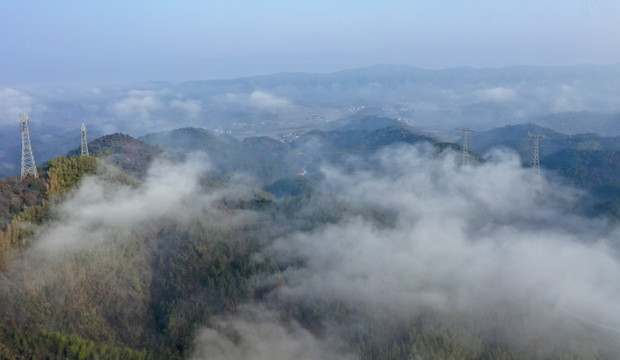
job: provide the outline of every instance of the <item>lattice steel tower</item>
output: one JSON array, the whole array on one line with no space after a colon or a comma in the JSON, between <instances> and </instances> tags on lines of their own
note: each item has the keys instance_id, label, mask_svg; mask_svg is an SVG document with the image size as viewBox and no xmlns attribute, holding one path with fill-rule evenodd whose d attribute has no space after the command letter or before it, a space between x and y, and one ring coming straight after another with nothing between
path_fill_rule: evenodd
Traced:
<instances>
[{"instance_id":1,"label":"lattice steel tower","mask_svg":"<svg viewBox=\"0 0 620 360\"><path fill-rule=\"evenodd\" d=\"M20 116L21 131L22 139L22 148L21 171L21 179L24 179L28 174L38 179L38 174L31 145L29 130L29 118L27 113L25 113Z\"/></svg>"},{"instance_id":2,"label":"lattice steel tower","mask_svg":"<svg viewBox=\"0 0 620 360\"><path fill-rule=\"evenodd\" d=\"M468 137L469 133L473 133L474 132L472 129L468 128L463 128L461 127L457 129L463 132L463 142L461 158L461 164L465 165L469 165L470 163L470 159L468 147Z\"/></svg>"},{"instance_id":3,"label":"lattice steel tower","mask_svg":"<svg viewBox=\"0 0 620 360\"><path fill-rule=\"evenodd\" d=\"M86 127L84 123L81 126L81 156L89 156L87 139L86 134Z\"/></svg>"},{"instance_id":4,"label":"lattice steel tower","mask_svg":"<svg viewBox=\"0 0 620 360\"><path fill-rule=\"evenodd\" d=\"M545 137L544 136L539 134L536 134L528 133L528 136L533 139L532 140L531 152L530 161L530 167L536 170L536 172L540 172L540 156L539 152L540 140Z\"/></svg>"}]
</instances>

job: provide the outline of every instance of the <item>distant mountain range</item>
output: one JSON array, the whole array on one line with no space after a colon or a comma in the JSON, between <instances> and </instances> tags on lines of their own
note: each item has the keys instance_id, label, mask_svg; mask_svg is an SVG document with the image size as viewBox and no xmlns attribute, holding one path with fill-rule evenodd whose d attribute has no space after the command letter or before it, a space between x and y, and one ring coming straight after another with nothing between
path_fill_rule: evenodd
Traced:
<instances>
[{"instance_id":1,"label":"distant mountain range","mask_svg":"<svg viewBox=\"0 0 620 360\"><path fill-rule=\"evenodd\" d=\"M215 100L214 106L223 109L227 102L237 103L236 114L251 123L250 110L262 110L263 114L278 113L278 121L288 121L292 118L304 117L335 121L360 111L364 114L396 118L426 130L452 131L454 127L463 125L485 130L505 124L534 121L568 133L598 132L602 135L620 135L620 111L620 64L608 66L541 67L527 66L476 69L466 67L441 70L430 70L401 65L381 65L326 74L286 73L228 80L192 81L179 84L174 87L175 91L189 97ZM239 98L240 93L250 96L266 93L284 102L292 112L259 106L258 102L242 102ZM227 126L225 116L217 126ZM212 114L216 118L220 118L216 109ZM229 122L236 116L227 116Z\"/></svg>"},{"instance_id":2,"label":"distant mountain range","mask_svg":"<svg viewBox=\"0 0 620 360\"><path fill-rule=\"evenodd\" d=\"M77 128L84 121L92 132L100 128L99 134L119 132L141 136L148 133L173 129L183 126L202 127L242 137L274 134L299 129L333 129L343 125L353 115L388 117L438 136L455 137L455 127L464 126L483 131L505 125L532 122L569 134L595 132L603 136L615 136L620 134L620 64L606 66L537 67L523 66L500 68L458 68L439 70L422 69L403 65L380 65L325 74L285 73L225 80L205 80L181 82L149 82L137 84L83 88L14 90L29 102L0 109L0 123L17 128L15 109L29 110L33 121L56 126L64 130Z\"/></svg>"},{"instance_id":3,"label":"distant mountain range","mask_svg":"<svg viewBox=\"0 0 620 360\"><path fill-rule=\"evenodd\" d=\"M473 140L482 132L512 124L534 123L566 135L597 133L602 139L591 138L591 144L573 139L566 141L579 143L578 148L592 149L608 147L603 138L620 136L620 64L606 66L537 67L523 66L503 68L458 68L439 70L421 69L403 65L381 65L326 74L285 73L226 80L189 81L180 83L152 82L124 86L84 88L70 88L52 91L48 89L15 91L28 100L28 104L16 104L12 109L31 109L31 134L35 158L38 163L65 153L79 144L79 124L86 122L90 139L119 131L137 136L176 129L182 126L207 129L213 134L228 134L238 139L261 136L276 138L288 133L291 139L310 130L374 130L390 126L403 126L436 139L452 141L458 137L457 127L465 126L476 130ZM0 176L5 177L19 173L21 145L18 122L13 110L0 108ZM472 150L482 153L494 143L478 138L480 146L472 141ZM574 144L555 142L543 144L543 154L547 155L551 145L570 149ZM512 144L507 140L509 145L524 154L526 145Z\"/></svg>"}]
</instances>

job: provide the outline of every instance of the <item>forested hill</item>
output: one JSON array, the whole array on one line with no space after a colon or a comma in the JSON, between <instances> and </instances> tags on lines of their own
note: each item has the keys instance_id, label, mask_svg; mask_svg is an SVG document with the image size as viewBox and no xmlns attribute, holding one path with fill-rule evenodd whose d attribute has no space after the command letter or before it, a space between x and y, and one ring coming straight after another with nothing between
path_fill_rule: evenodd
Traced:
<instances>
[{"instance_id":1,"label":"forested hill","mask_svg":"<svg viewBox=\"0 0 620 360\"><path fill-rule=\"evenodd\" d=\"M255 274L278 271L272 264L252 264L248 257L256 251L257 242L251 231L232 227L234 222L230 214L238 206L257 208L266 204L264 198L240 200L219 198L208 217L198 217L189 223L167 220L171 215L166 207L166 194L150 180L143 184L120 171L110 169L110 159L128 159L115 163L141 175L159 150L125 135L115 134L91 142L91 153L102 158L70 156L53 159L40 166L38 178L0 180L0 210L3 217L0 229L0 343L0 359L176 359L188 357L197 326L217 315L234 313L236 306L252 298ZM162 219L152 215L143 218L151 226L139 226L126 216L117 217L124 201L140 206L142 194L152 196L157 206L146 210L161 209ZM74 203L76 187L87 174L97 181L85 185L86 203ZM210 190L207 184L196 184L197 188L186 194L190 198L201 197L203 192L222 191L221 186ZM93 218L88 221L89 207L99 207L101 212L92 213ZM86 207L73 215L69 205ZM83 217L74 228L72 216ZM159 176L174 176L175 172L163 172ZM49 242L57 244L40 253ZM89 229L76 239L84 225ZM130 217L141 215L130 210ZM183 189L168 188L170 192Z\"/></svg>"},{"instance_id":2,"label":"forested hill","mask_svg":"<svg viewBox=\"0 0 620 360\"><path fill-rule=\"evenodd\" d=\"M51 274L59 274L63 271L59 267L51 268L49 262L29 259L38 243L36 238L40 237L37 229L53 223L57 216L56 207L85 175L93 175L106 170L107 165L93 157L80 157L74 156L51 159L39 168L39 178L28 176L23 180L12 177L0 181L0 208L2 219L0 226L0 296L3 306L0 312L0 359L137 359L156 358L152 352L142 349L136 350L117 342L94 335L101 324L90 322L84 315L96 309L96 305L90 301L84 287L78 288L74 280L48 283L43 278ZM106 177L117 184L132 182L128 176ZM45 292L40 288L28 286L34 282L43 281ZM82 265L83 271L93 266L93 262L88 261ZM61 304L52 299L58 296L63 298ZM105 296L113 294L107 289Z\"/></svg>"},{"instance_id":3,"label":"forested hill","mask_svg":"<svg viewBox=\"0 0 620 360\"><path fill-rule=\"evenodd\" d=\"M375 117L353 118L349 127L329 131L315 130L303 133L280 142L268 137L249 137L241 141L226 135L215 135L204 129L186 128L146 135L144 141L182 156L193 151L203 151L207 153L213 166L227 174L238 172L249 174L261 180L264 189L279 195L297 194L303 189L311 189L313 183L321 179L320 165L327 162L342 163L347 157L354 156L366 158L391 145L428 143L439 149L449 148L458 153L462 150L461 146L447 142L440 142L431 137L399 124L376 129L368 125ZM532 124L524 124L498 128L487 132L473 133L470 139L471 158L483 161L476 152L483 153L494 147L512 148L520 154L524 164L529 165L531 147L529 134L543 134L540 149L543 168L563 175L571 184L600 194L603 189L620 188L619 164L610 156L620 144L619 138L601 137L595 134L566 135ZM379 123L399 123L395 120L382 119ZM591 157L605 158L605 161L591 161ZM601 201L615 201L620 199L612 197ZM301 173L305 179L298 178Z\"/></svg>"},{"instance_id":4,"label":"forested hill","mask_svg":"<svg viewBox=\"0 0 620 360\"><path fill-rule=\"evenodd\" d=\"M615 149L598 150L578 149L565 149L547 156L541 161L541 165L548 169L555 170L562 174L577 186L591 186L614 185L620 186L620 147Z\"/></svg>"},{"instance_id":5,"label":"forested hill","mask_svg":"<svg viewBox=\"0 0 620 360\"><path fill-rule=\"evenodd\" d=\"M522 200L511 196L531 174L526 170L482 162L463 171L452 156L436 156L447 148L461 149L399 126L376 130L311 132L289 144L260 136L240 141L189 128L160 135L170 148L224 149L237 168L262 159L273 168L253 168L264 179L277 178L267 189L289 195L277 200L248 185L247 177L228 177L226 182L209 181L214 165L188 156L170 155L154 162L161 150L125 135L115 134L90 142L91 157L68 156L50 160L40 168L40 178L0 180L0 208L3 219L0 238L0 359L211 359L252 357L255 351L274 351L273 359L281 358L294 344L300 359L407 359L416 358L470 360L497 359L610 359L620 353L606 330L549 306L549 298L518 289L507 297L498 281L485 275L505 272L478 268L503 255L484 253L471 257L480 241L452 241L481 227L495 240L515 217L518 222L508 233L519 233L530 212L517 208ZM304 175L280 176L284 172L316 167L320 159L317 154L326 154L332 159L331 189ZM484 207L494 196L486 196L487 188L506 186L505 181L518 182L499 194L499 203L510 202L510 207ZM534 217L525 234L554 219L543 211ZM465 182L485 178L484 191L464 191ZM119 169L111 170L114 163L142 177L138 180ZM431 143L418 147L387 145ZM475 279L466 278L473 263ZM211 161L217 165L217 152L210 152ZM459 299L473 290L475 298ZM382 149L395 156L377 156ZM285 162L295 154L293 165ZM459 233L458 227L472 225ZM505 170L517 175L505 177Z\"/></svg>"},{"instance_id":6,"label":"forested hill","mask_svg":"<svg viewBox=\"0 0 620 360\"><path fill-rule=\"evenodd\" d=\"M380 128L369 127L366 123L374 118L353 119L352 129L346 128L328 131L316 130L310 131L282 141L278 141L268 137L248 137L241 141L226 135L216 136L204 129L186 128L145 135L144 141L182 156L193 151L203 151L207 153L211 162L216 168L226 172L240 172L250 174L262 181L265 186L285 178L295 177L299 173L316 180L320 178L318 167L324 162L338 162L351 155L367 157L390 145L404 144L428 143L440 149L451 148L456 151L461 151L461 146L451 143L442 143L431 137L420 133L409 127L400 125L397 120L383 119L385 123L397 125ZM472 153L472 157L480 158Z\"/></svg>"},{"instance_id":7,"label":"forested hill","mask_svg":"<svg viewBox=\"0 0 620 360\"><path fill-rule=\"evenodd\" d=\"M110 164L117 167L131 175L139 177L143 177L152 161L158 156L162 155L162 150L154 146L125 134L115 133L116 134L106 135L91 141L88 145L90 155L99 158L104 159ZM80 155L81 150L78 148L68 153L68 156L76 156Z\"/></svg>"},{"instance_id":8,"label":"forested hill","mask_svg":"<svg viewBox=\"0 0 620 360\"><path fill-rule=\"evenodd\" d=\"M26 176L23 180L17 177L10 177L6 179L0 179L0 229L3 238L0 249L6 250L12 246L20 247L30 238L24 234L32 235L29 230L23 231L22 223L42 224L48 218L50 206L64 194L78 184L82 176L95 174L99 171L107 171L111 167L120 171L108 179L129 184L135 184L139 181L133 176L143 177L152 161L163 152L150 145L124 134L112 134L97 139L89 143L90 157L79 157L80 149L73 150L65 157L60 157L49 160L38 167L38 177Z\"/></svg>"},{"instance_id":9,"label":"forested hill","mask_svg":"<svg viewBox=\"0 0 620 360\"><path fill-rule=\"evenodd\" d=\"M587 190L592 203L589 210L596 214L604 214L620 222L620 148L614 149L597 150L577 149L565 149L549 155L541 160L541 166L548 170L561 175L570 183L575 186Z\"/></svg>"},{"instance_id":10,"label":"forested hill","mask_svg":"<svg viewBox=\"0 0 620 360\"><path fill-rule=\"evenodd\" d=\"M359 114L359 113L344 120L338 121L333 123L333 130L345 131L354 130L375 130L395 126L406 126L401 122L393 118Z\"/></svg>"},{"instance_id":11,"label":"forested hill","mask_svg":"<svg viewBox=\"0 0 620 360\"><path fill-rule=\"evenodd\" d=\"M560 133L548 128L531 123L527 124L510 125L481 132L476 132L470 135L469 147L474 151L482 155L493 147L505 147L514 149L522 156L524 163L528 163L530 154L531 144L530 134L542 135L539 151L541 158L565 149L594 150L614 149L620 148L620 136L612 137L607 137L592 133L585 133L570 135Z\"/></svg>"}]
</instances>

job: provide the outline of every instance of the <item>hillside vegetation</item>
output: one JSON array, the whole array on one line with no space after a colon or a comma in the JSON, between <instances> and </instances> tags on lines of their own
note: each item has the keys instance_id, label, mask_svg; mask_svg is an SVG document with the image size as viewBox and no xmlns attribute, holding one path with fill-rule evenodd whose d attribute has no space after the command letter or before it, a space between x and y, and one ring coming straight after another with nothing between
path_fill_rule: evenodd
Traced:
<instances>
[{"instance_id":1,"label":"hillside vegetation","mask_svg":"<svg viewBox=\"0 0 620 360\"><path fill-rule=\"evenodd\" d=\"M434 161L453 166L459 146L440 142L398 126L377 130L312 132L289 144L266 138L251 138L240 141L189 128L148 136L144 140L169 149L203 149L210 155L209 161L179 152L165 155L159 149L120 133L97 139L90 144L91 157L68 156L53 159L42 165L39 178L0 180L0 359L141 359L230 358L236 349L249 345L246 334L260 320L261 336L272 341L256 350L262 354L285 343L291 358L424 359L612 359L620 353L606 331L564 314L550 320L552 330L539 324L529 324L531 307L538 309L535 299L505 310L501 302L513 303L509 298L469 313L401 302L396 293L373 294L373 302L363 303L352 297L339 297L337 287L309 296L297 287L306 280L319 290L332 279L307 277L306 269L334 267L329 241L341 239L341 227L351 227L358 232L342 257L343 263L363 257L361 274L343 273L353 285L379 274L392 260L384 258L380 247L370 254L355 246L369 234L386 235L384 247L391 250L390 238L402 228L425 222L425 213L403 217L407 210L362 200L366 196L398 200L401 190L406 204L408 191L423 191L424 181L446 185L441 165L409 190L399 179L412 177L404 168L386 165L413 158L425 172ZM396 186L369 187L352 197L339 196L357 183L347 183L338 188L338 178L357 174L360 184L372 177ZM386 284L409 295L409 288L420 281L418 291L423 294L438 279L412 279L399 275L402 287L391 282L386 268ZM615 179L613 171L591 174L589 167L603 160L593 153L579 176L596 176L603 184ZM332 188L323 187L320 173L326 166L340 169ZM259 178L261 182L235 181L233 172L242 170ZM417 198L432 213L446 204L425 199ZM480 216L505 226L502 213L493 209L492 216ZM460 188L443 187L446 196L465 193ZM310 253L316 252L328 259L315 263ZM617 164L617 154L609 152L605 161ZM227 346L233 347L223 358L216 354ZM294 252L289 246L296 243L307 252ZM252 186L257 185L281 197L277 198ZM394 262L401 261L398 251L394 253ZM542 305L545 320L549 305ZM309 175L296 175L304 167Z\"/></svg>"}]
</instances>

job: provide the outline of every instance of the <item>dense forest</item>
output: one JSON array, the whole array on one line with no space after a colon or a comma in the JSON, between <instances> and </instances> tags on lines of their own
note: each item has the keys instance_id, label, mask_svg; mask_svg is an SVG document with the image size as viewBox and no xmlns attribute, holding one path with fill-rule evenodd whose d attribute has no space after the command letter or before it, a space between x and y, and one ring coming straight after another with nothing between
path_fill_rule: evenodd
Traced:
<instances>
[{"instance_id":1,"label":"dense forest","mask_svg":"<svg viewBox=\"0 0 620 360\"><path fill-rule=\"evenodd\" d=\"M380 131L315 133L314 137L328 140L320 147L309 136L295 143L295 159L308 166L309 176L294 175L300 168L289 168L280 142L258 138L238 142L222 138L235 147L223 152L230 167L219 169L213 155L168 153L125 135L113 134L91 142L91 157L77 157L77 151L41 165L38 177L0 179L0 358L13 359L321 359L617 359L617 333L597 323L600 317L583 312L580 305L562 307L562 300L572 294L560 286L553 292L537 291L557 278L536 275L531 283L518 278L530 273L525 265L505 281L483 270L494 254L500 258L513 247L497 248L506 239L517 238L516 244L530 244L519 237L553 233L569 242L566 251L583 250L584 261L599 253L586 243L590 224L613 224L613 209L602 209L586 218L573 210L580 202L570 190L541 199L537 189L529 190L533 173L507 160L495 165L478 158L470 169L459 166L457 145L437 142L395 126ZM174 138L158 138L175 146L208 135L186 128ZM305 163L311 145L329 158L329 163ZM233 175L247 163L259 182ZM607 225L593 237L613 239L613 225ZM615 181L614 174L601 172L601 185ZM555 223L564 215L576 219L570 225ZM556 268L542 263L540 271L565 269L559 261ZM584 159L583 167L601 160L593 155ZM498 205L486 192L513 206ZM265 163L253 164L257 158L266 158ZM547 254L545 247L532 254ZM481 242L469 239L474 232ZM584 237L573 243L574 234ZM592 301L599 293L592 288ZM604 287L608 277L599 278ZM231 158L242 160L230 165Z\"/></svg>"}]
</instances>

